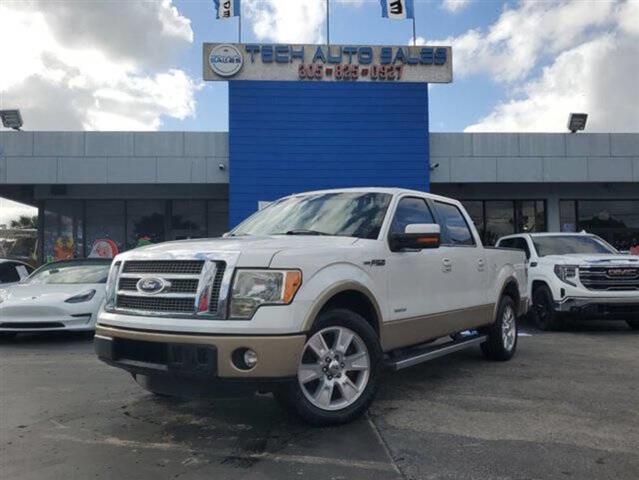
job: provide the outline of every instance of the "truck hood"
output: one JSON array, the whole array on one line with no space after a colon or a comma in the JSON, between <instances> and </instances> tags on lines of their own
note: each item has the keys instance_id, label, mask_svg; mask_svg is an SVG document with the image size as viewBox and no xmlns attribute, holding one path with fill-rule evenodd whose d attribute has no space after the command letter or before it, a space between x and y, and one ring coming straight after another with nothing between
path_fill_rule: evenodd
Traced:
<instances>
[{"instance_id":1,"label":"truck hood","mask_svg":"<svg viewBox=\"0 0 639 480\"><path fill-rule=\"evenodd\" d=\"M592 265L600 265L604 266L621 264L626 265L636 265L639 267L639 256L616 254L567 254L565 255L552 255L543 257L543 261L554 264L576 264L581 265L585 264Z\"/></svg>"},{"instance_id":2,"label":"truck hood","mask_svg":"<svg viewBox=\"0 0 639 480\"><path fill-rule=\"evenodd\" d=\"M291 249L310 249L318 247L332 247L336 248L354 244L359 239L351 237L291 235L259 236L250 236L245 236L175 241L142 247L125 253L117 257L118 260L145 259L195 258L218 252L223 253L238 253L239 257L237 266L268 267L274 255L281 251Z\"/></svg>"}]
</instances>

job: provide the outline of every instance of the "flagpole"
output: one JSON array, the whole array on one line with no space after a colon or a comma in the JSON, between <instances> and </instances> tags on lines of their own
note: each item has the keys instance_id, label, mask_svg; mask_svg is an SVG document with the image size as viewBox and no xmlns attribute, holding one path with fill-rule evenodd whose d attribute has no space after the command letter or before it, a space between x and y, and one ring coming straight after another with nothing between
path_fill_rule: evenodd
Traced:
<instances>
[{"instance_id":1,"label":"flagpole","mask_svg":"<svg viewBox=\"0 0 639 480\"><path fill-rule=\"evenodd\" d=\"M240 10L238 13L238 43L242 44L240 43L242 43L241 37L242 39L242 23L241 6L241 2L240 4Z\"/></svg>"},{"instance_id":2,"label":"flagpole","mask_svg":"<svg viewBox=\"0 0 639 480\"><path fill-rule=\"evenodd\" d=\"M326 21L327 41L327 45L330 45L330 13L329 15L330 8L329 1L331 0L326 0Z\"/></svg>"},{"instance_id":3,"label":"flagpole","mask_svg":"<svg viewBox=\"0 0 639 480\"><path fill-rule=\"evenodd\" d=\"M413 13L412 23L413 29L413 46L416 46L416 29L415 14Z\"/></svg>"}]
</instances>

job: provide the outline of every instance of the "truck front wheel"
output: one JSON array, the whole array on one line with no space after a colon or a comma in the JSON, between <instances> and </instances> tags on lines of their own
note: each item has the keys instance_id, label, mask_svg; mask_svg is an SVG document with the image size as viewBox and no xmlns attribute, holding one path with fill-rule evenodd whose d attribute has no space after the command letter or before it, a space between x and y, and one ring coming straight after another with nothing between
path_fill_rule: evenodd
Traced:
<instances>
[{"instance_id":1,"label":"truck front wheel","mask_svg":"<svg viewBox=\"0 0 639 480\"><path fill-rule=\"evenodd\" d=\"M481 344L481 350L485 357L491 360L502 361L506 361L511 359L516 351L518 336L516 312L514 303L511 297L505 296L500 299L495 322L488 330L488 340Z\"/></svg>"},{"instance_id":2,"label":"truck front wheel","mask_svg":"<svg viewBox=\"0 0 639 480\"><path fill-rule=\"evenodd\" d=\"M544 331L548 331L553 330L559 327L559 320L557 319L557 315L554 309L554 305L552 293L546 285L542 285L535 288L532 297L532 301L531 318L536 327Z\"/></svg>"},{"instance_id":3,"label":"truck front wheel","mask_svg":"<svg viewBox=\"0 0 639 480\"><path fill-rule=\"evenodd\" d=\"M378 388L379 375L383 356L378 338L374 330L364 318L356 313L346 309L337 308L321 313L304 347L298 368L296 381L290 383L275 392L276 398L288 409L310 424L318 426L336 425L350 422L364 413L373 400Z\"/></svg>"}]
</instances>

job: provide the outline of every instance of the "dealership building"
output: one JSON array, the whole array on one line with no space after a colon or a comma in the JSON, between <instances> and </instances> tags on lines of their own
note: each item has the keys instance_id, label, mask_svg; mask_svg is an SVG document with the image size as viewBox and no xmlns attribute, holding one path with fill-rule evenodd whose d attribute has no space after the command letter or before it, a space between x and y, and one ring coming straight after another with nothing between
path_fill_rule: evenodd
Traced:
<instances>
[{"instance_id":1,"label":"dealership building","mask_svg":"<svg viewBox=\"0 0 639 480\"><path fill-rule=\"evenodd\" d=\"M219 236L258 208L260 204L294 192L338 187L393 186L433 192L462 200L488 245L500 236L516 232L587 230L599 234L623 251L639 244L639 133L429 133L428 83L452 81L451 53L447 47L334 47L321 52L319 46L204 45L204 80L229 80L229 132L0 132L0 196L39 208L39 261L88 256L99 240L109 240L119 251L168 240ZM227 70L229 59L241 64L231 72ZM226 62L218 69L212 59Z\"/></svg>"}]
</instances>

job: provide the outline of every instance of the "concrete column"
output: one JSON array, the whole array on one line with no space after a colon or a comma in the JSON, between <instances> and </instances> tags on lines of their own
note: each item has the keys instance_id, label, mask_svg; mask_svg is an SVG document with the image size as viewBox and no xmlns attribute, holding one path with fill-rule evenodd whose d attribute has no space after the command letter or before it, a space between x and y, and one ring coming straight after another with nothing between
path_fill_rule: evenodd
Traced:
<instances>
[{"instance_id":1,"label":"concrete column","mask_svg":"<svg viewBox=\"0 0 639 480\"><path fill-rule=\"evenodd\" d=\"M547 215L547 228L549 232L560 232L560 218L559 197L557 194L553 193L548 195L546 203Z\"/></svg>"}]
</instances>

